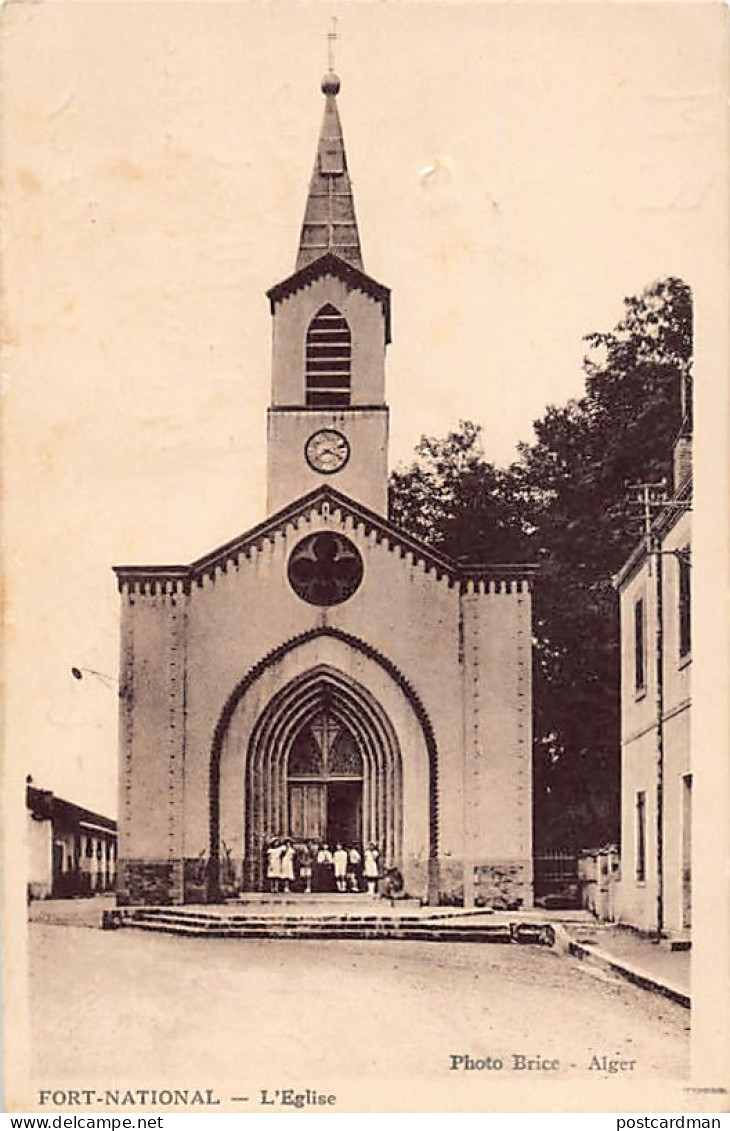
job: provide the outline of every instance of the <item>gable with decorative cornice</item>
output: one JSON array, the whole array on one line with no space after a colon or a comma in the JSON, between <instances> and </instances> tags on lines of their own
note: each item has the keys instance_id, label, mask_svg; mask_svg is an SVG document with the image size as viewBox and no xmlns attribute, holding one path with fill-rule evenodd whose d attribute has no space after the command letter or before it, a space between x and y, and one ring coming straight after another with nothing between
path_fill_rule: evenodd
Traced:
<instances>
[{"instance_id":1,"label":"gable with decorative cornice","mask_svg":"<svg viewBox=\"0 0 730 1131\"><path fill-rule=\"evenodd\" d=\"M176 588L188 589L198 586L248 559L268 542L297 529L301 520L313 515L331 517L335 523L342 521L385 545L389 551L422 567L427 574L433 572L438 580L444 579L451 586L457 584L465 591L506 591L528 587L538 568L533 563L461 565L409 535L390 522L329 486L322 486L291 504L237 538L226 543L188 565L158 566L114 566L120 590L172 591Z\"/></svg>"}]
</instances>

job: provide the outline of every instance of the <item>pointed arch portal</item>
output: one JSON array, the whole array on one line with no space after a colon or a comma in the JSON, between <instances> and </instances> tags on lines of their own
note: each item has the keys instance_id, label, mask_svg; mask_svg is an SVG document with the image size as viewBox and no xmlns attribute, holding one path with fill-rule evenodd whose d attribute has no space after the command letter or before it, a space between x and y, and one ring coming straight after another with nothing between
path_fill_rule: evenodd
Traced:
<instances>
[{"instance_id":1,"label":"pointed arch portal","mask_svg":"<svg viewBox=\"0 0 730 1131\"><path fill-rule=\"evenodd\" d=\"M395 731L381 707L365 689L344 674L322 664L290 682L263 710L251 735L246 760L246 886L256 888L262 884L264 848L272 836L287 835L299 840L379 844L387 860L398 860L401 852L402 826L402 785L401 756Z\"/></svg>"},{"instance_id":2,"label":"pointed arch portal","mask_svg":"<svg viewBox=\"0 0 730 1131\"><path fill-rule=\"evenodd\" d=\"M433 729L417 693L394 664L371 645L340 629L321 626L293 638L266 655L230 694L216 727L210 762L210 842L208 900L214 902L221 898L221 852L243 862L242 885L249 890L259 888L263 878L263 848L270 837L286 834L313 840L333 838L378 843L384 862L401 868L416 890L430 890L438 852L438 758ZM372 666L364 683L348 673L354 655ZM276 688L276 675L294 659L294 671ZM307 649L313 649L312 664L302 665ZM406 749L399 733L405 725Z\"/></svg>"}]
</instances>

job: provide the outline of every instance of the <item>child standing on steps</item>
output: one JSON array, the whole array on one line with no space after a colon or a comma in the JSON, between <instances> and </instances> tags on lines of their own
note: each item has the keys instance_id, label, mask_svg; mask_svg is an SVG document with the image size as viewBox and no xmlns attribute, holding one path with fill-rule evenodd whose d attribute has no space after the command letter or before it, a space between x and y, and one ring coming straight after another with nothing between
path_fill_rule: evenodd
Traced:
<instances>
[{"instance_id":1,"label":"child standing on steps","mask_svg":"<svg viewBox=\"0 0 730 1131\"><path fill-rule=\"evenodd\" d=\"M374 898L376 894L379 875L379 852L377 847L374 843L370 843L364 854L364 875L367 885L367 889L370 896Z\"/></svg>"},{"instance_id":2,"label":"child standing on steps","mask_svg":"<svg viewBox=\"0 0 730 1131\"><path fill-rule=\"evenodd\" d=\"M341 843L337 842L333 856L334 872L336 885L338 893L346 893L346 881L348 862L348 854Z\"/></svg>"}]
</instances>

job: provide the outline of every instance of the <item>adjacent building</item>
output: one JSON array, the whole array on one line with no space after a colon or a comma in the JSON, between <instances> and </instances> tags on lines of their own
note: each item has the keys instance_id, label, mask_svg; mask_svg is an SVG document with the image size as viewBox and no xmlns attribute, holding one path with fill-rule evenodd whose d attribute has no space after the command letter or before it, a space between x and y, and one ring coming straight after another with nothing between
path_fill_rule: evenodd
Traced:
<instances>
[{"instance_id":1,"label":"adjacent building","mask_svg":"<svg viewBox=\"0 0 730 1131\"><path fill-rule=\"evenodd\" d=\"M114 890L116 883L116 821L55 796L53 792L35 787L29 778L26 787L28 878L28 895L30 899L60 898L95 894Z\"/></svg>"},{"instance_id":2,"label":"adjacent building","mask_svg":"<svg viewBox=\"0 0 730 1131\"><path fill-rule=\"evenodd\" d=\"M268 514L260 524L187 565L115 567L121 596L120 833L119 898L122 903L211 901L265 885L266 850L273 838L290 837L303 852L322 844L377 845L383 867L400 870L407 893L423 900L526 906L532 902L532 697L531 566L495 563L465 568L394 527L387 514L388 409L385 397L385 355L391 336L391 291L365 271L337 103L340 79L328 72L323 81L324 115L293 274L268 290L273 332L270 410L268 414Z\"/></svg>"},{"instance_id":3,"label":"adjacent building","mask_svg":"<svg viewBox=\"0 0 730 1131\"><path fill-rule=\"evenodd\" d=\"M692 448L691 391L688 377L683 386L684 423L674 451L673 488L668 499L659 503L650 486L645 487L645 500L650 520L646 534L613 580L619 596L621 639L622 788L621 877L616 894L616 918L640 929L674 937L686 936L691 926L692 770L690 750L692 639L691 604L692 561L691 556Z\"/></svg>"}]
</instances>

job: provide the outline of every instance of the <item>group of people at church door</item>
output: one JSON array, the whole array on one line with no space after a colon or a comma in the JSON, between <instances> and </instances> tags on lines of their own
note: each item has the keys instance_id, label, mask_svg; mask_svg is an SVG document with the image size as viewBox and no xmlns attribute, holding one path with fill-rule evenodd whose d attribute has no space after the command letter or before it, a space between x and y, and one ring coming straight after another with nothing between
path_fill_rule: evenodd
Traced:
<instances>
[{"instance_id":1,"label":"group of people at church door","mask_svg":"<svg viewBox=\"0 0 730 1131\"><path fill-rule=\"evenodd\" d=\"M312 885L306 889L321 892L336 891L342 894L348 892L357 893L363 891L363 879L371 896L375 896L380 873L379 862L379 851L374 844L368 845L362 853L356 845L347 846L337 842L333 852L326 843L315 848L312 871Z\"/></svg>"},{"instance_id":2,"label":"group of people at church door","mask_svg":"<svg viewBox=\"0 0 730 1131\"><path fill-rule=\"evenodd\" d=\"M339 841L332 852L327 843L320 845L316 852L313 870L313 889L320 892L335 891L342 893L349 891L356 893L360 891L362 864L362 855L356 846L345 847Z\"/></svg>"},{"instance_id":3,"label":"group of people at church door","mask_svg":"<svg viewBox=\"0 0 730 1131\"><path fill-rule=\"evenodd\" d=\"M364 882L370 895L375 896L380 875L380 855L377 846L371 843L362 851L355 845L346 846L337 841L333 852L327 844L304 844L295 846L290 838L274 838L266 850L267 879L269 890L274 893L292 891L292 885L308 893L317 892L357 893L362 891Z\"/></svg>"}]
</instances>

